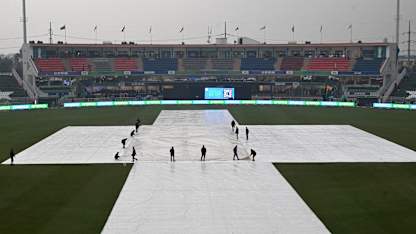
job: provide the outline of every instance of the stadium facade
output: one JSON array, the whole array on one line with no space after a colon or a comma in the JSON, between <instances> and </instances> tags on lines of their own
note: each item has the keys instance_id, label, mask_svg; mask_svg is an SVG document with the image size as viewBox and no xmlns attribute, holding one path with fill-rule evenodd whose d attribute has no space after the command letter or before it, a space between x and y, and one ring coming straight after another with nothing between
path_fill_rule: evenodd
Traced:
<instances>
[{"instance_id":1,"label":"stadium facade","mask_svg":"<svg viewBox=\"0 0 416 234\"><path fill-rule=\"evenodd\" d=\"M295 43L283 44L172 44L147 45L130 43L114 44L109 43L97 44L46 44L33 41L22 46L23 70L23 79L37 99L58 101L90 98L105 99L127 98L176 99L204 99L204 89L208 87L222 87L235 88L235 99L276 99L283 98L365 100L378 100L386 94L397 76L395 45L390 43L351 43L299 44Z\"/></svg>"}]
</instances>

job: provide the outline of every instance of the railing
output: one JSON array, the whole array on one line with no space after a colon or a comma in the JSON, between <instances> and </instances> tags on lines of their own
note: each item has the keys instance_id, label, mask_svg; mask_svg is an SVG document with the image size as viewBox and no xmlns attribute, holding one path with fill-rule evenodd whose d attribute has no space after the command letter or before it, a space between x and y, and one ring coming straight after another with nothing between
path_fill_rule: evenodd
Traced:
<instances>
[{"instance_id":1,"label":"railing","mask_svg":"<svg viewBox=\"0 0 416 234\"><path fill-rule=\"evenodd\" d=\"M356 102L340 102L318 101L308 101L286 100L151 100L149 101L124 101L90 102L80 102L64 103L64 108L71 108L94 107L104 107L127 106L133 106L156 105L269 105L292 106L310 106L333 107L356 107Z\"/></svg>"},{"instance_id":2,"label":"railing","mask_svg":"<svg viewBox=\"0 0 416 234\"><path fill-rule=\"evenodd\" d=\"M404 69L403 69L402 73L398 74L400 75L390 83L389 87L386 92L385 92L382 100L385 102L389 99L390 96L399 85L405 76L406 76L407 72L406 68Z\"/></svg>"},{"instance_id":3,"label":"railing","mask_svg":"<svg viewBox=\"0 0 416 234\"><path fill-rule=\"evenodd\" d=\"M383 74L385 69L388 63L389 65L391 58L387 58L382 65L380 69L380 74Z\"/></svg>"},{"instance_id":4,"label":"railing","mask_svg":"<svg viewBox=\"0 0 416 234\"><path fill-rule=\"evenodd\" d=\"M38 71L37 67L34 62L31 58L29 58L29 62L31 66L34 70L37 76L39 75L39 69Z\"/></svg>"}]
</instances>

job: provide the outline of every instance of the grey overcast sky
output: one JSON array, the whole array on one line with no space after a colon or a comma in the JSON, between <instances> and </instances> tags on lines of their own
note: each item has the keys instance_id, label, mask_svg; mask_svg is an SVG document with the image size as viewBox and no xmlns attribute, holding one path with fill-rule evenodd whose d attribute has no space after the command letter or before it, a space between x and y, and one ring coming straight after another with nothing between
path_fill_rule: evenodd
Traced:
<instances>
[{"instance_id":1,"label":"grey overcast sky","mask_svg":"<svg viewBox=\"0 0 416 234\"><path fill-rule=\"evenodd\" d=\"M94 25L98 25L98 39L109 41L120 41L124 38L120 30L126 24L126 40L131 41L150 43L149 27L152 26L153 43L179 43L182 37L179 33L180 28L184 26L185 38L195 38L185 42L190 43L206 43L208 26L212 26L214 34L223 33L224 23L227 19L230 33L249 37L263 41L263 32L259 30L262 26L267 25L266 36L268 43L285 43L292 38L291 27L295 24L295 39L299 41L309 40L315 42L320 42L320 28L323 24L324 42L332 42L349 41L350 35L347 29L348 25L353 24L354 40L373 41L380 41L387 37L391 42L394 36L394 24L396 0L245 0L116 0L27 0L28 34L30 40L48 40L48 34L49 20L53 23L54 41L63 40L63 32L59 31L60 26L67 25L68 33L68 42L87 42L94 43L95 35L93 31ZM21 37L22 33L21 18L22 20L21 0L1 0L0 15L0 53L16 52L22 43L22 39L9 39ZM408 19L416 25L416 0L402 0L402 11L401 15L402 23L402 32L406 30ZM236 27L240 29L237 33L233 31Z\"/></svg>"}]
</instances>

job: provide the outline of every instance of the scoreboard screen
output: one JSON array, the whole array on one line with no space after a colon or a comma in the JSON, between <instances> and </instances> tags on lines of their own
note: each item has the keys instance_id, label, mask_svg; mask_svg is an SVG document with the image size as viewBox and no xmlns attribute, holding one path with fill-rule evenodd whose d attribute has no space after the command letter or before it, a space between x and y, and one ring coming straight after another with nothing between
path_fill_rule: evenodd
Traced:
<instances>
[{"instance_id":1,"label":"scoreboard screen","mask_svg":"<svg viewBox=\"0 0 416 234\"><path fill-rule=\"evenodd\" d=\"M235 89L233 88L205 88L205 100L231 100L235 99Z\"/></svg>"}]
</instances>

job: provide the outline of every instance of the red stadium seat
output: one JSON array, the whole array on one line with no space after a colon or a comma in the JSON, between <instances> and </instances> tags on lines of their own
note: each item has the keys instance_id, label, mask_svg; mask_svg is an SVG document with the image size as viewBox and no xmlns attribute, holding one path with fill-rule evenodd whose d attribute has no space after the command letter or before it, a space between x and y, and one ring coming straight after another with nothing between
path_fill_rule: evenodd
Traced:
<instances>
[{"instance_id":1,"label":"red stadium seat","mask_svg":"<svg viewBox=\"0 0 416 234\"><path fill-rule=\"evenodd\" d=\"M345 58L315 58L310 60L306 67L306 70L315 71L351 71L351 61Z\"/></svg>"},{"instance_id":2,"label":"red stadium seat","mask_svg":"<svg viewBox=\"0 0 416 234\"><path fill-rule=\"evenodd\" d=\"M70 60L70 64L72 71L82 72L83 71L90 71L91 69L90 70L91 65L89 63L88 59L84 58L73 58Z\"/></svg>"},{"instance_id":3,"label":"red stadium seat","mask_svg":"<svg viewBox=\"0 0 416 234\"><path fill-rule=\"evenodd\" d=\"M115 65L115 70L118 71L134 71L138 70L138 64L136 59L124 58L117 58L114 63Z\"/></svg>"},{"instance_id":4,"label":"red stadium seat","mask_svg":"<svg viewBox=\"0 0 416 234\"><path fill-rule=\"evenodd\" d=\"M44 72L63 72L65 71L65 67L63 62L62 59L58 58L49 58L47 59L38 59L36 60L36 64L38 68L39 71Z\"/></svg>"}]
</instances>

